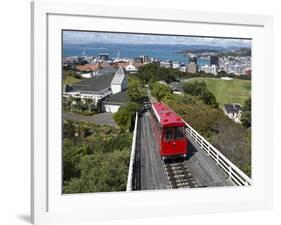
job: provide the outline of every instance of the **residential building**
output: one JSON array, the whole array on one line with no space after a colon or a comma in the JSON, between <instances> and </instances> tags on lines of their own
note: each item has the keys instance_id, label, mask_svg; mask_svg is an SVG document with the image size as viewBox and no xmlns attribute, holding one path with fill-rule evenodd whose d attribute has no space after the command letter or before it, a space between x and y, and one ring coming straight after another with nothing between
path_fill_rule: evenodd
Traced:
<instances>
[{"instance_id":1,"label":"residential building","mask_svg":"<svg viewBox=\"0 0 281 225\"><path fill-rule=\"evenodd\" d=\"M216 75L218 71L218 66L216 65L205 65L201 66L201 67L200 71L204 71L206 73L210 73Z\"/></svg>"},{"instance_id":2,"label":"residential building","mask_svg":"<svg viewBox=\"0 0 281 225\"><path fill-rule=\"evenodd\" d=\"M223 110L226 115L231 119L238 123L242 123L240 121L242 110L242 106L240 104L236 103L232 104L224 104L224 108Z\"/></svg>"},{"instance_id":3,"label":"residential building","mask_svg":"<svg viewBox=\"0 0 281 225\"><path fill-rule=\"evenodd\" d=\"M180 63L178 62L173 62L172 65L173 69L179 69L180 67Z\"/></svg>"},{"instance_id":4,"label":"residential building","mask_svg":"<svg viewBox=\"0 0 281 225\"><path fill-rule=\"evenodd\" d=\"M160 67L168 68L172 68L173 66L173 64L171 60L167 60L163 61L160 61Z\"/></svg>"},{"instance_id":5,"label":"residential building","mask_svg":"<svg viewBox=\"0 0 281 225\"><path fill-rule=\"evenodd\" d=\"M180 66L179 71L184 72L186 72L187 69L185 65L183 64L181 65Z\"/></svg>"},{"instance_id":6,"label":"residential building","mask_svg":"<svg viewBox=\"0 0 281 225\"><path fill-rule=\"evenodd\" d=\"M182 83L180 82L173 82L168 86L170 86L173 93L174 94L180 94L178 95L184 94L184 89L183 91Z\"/></svg>"},{"instance_id":7,"label":"residential building","mask_svg":"<svg viewBox=\"0 0 281 225\"><path fill-rule=\"evenodd\" d=\"M130 100L130 99L126 91L122 91L112 95L105 98L102 103L102 107L103 111L107 112L116 113L122 105L123 105L129 102Z\"/></svg>"},{"instance_id":8,"label":"residential building","mask_svg":"<svg viewBox=\"0 0 281 225\"><path fill-rule=\"evenodd\" d=\"M97 76L86 79L84 79L80 82L71 86L66 85L64 88L63 93L63 97L67 98L71 96L71 97L83 99L88 98L88 99L92 99L95 105L103 98L112 94L110 87L110 83L113 78L114 74L110 74L112 75Z\"/></svg>"},{"instance_id":9,"label":"residential building","mask_svg":"<svg viewBox=\"0 0 281 225\"><path fill-rule=\"evenodd\" d=\"M187 72L189 73L193 73L193 74L197 72L198 72L198 65L193 62L192 62L188 64L187 67Z\"/></svg>"},{"instance_id":10,"label":"residential building","mask_svg":"<svg viewBox=\"0 0 281 225\"><path fill-rule=\"evenodd\" d=\"M91 78L92 77L91 73L84 73L80 75L84 78Z\"/></svg>"},{"instance_id":11,"label":"residential building","mask_svg":"<svg viewBox=\"0 0 281 225\"><path fill-rule=\"evenodd\" d=\"M88 98L92 99L95 105L100 101L101 101L105 98L123 91L128 88L128 80L126 76L122 67L120 67L115 74L112 73L108 75L96 76L86 79L84 79L80 82L70 87L71 86L65 86L63 92L63 96L67 98L67 97L71 96L75 98L79 98L83 100L83 99Z\"/></svg>"},{"instance_id":12,"label":"residential building","mask_svg":"<svg viewBox=\"0 0 281 225\"><path fill-rule=\"evenodd\" d=\"M137 68L134 66L132 62L130 62L130 64L126 66L125 65L125 70L130 73L136 73L137 72Z\"/></svg>"}]
</instances>

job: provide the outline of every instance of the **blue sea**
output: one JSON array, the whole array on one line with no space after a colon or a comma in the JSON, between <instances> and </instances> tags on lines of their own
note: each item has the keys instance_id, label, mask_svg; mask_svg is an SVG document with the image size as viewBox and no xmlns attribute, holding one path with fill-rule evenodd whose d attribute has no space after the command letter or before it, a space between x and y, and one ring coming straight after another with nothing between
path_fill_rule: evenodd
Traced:
<instances>
[{"instance_id":1,"label":"blue sea","mask_svg":"<svg viewBox=\"0 0 281 225\"><path fill-rule=\"evenodd\" d=\"M142 55L146 55L152 58L163 60L171 60L176 62L185 63L187 62L187 56L180 52L185 50L190 49L190 46L182 45L176 45L138 44L123 44L101 43L95 44L63 44L63 57L72 56L81 56L84 49L87 56L97 56L102 53L108 53L111 58L116 58L119 50L120 58L133 58L138 57ZM198 64L202 65L207 63L207 59L198 58ZM196 49L200 48L200 46L191 46Z\"/></svg>"}]
</instances>

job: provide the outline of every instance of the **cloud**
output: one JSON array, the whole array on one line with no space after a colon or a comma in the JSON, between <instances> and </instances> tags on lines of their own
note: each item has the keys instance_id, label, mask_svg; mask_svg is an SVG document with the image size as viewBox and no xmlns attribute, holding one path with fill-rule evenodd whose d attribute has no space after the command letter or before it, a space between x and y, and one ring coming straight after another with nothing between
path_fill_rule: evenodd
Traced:
<instances>
[{"instance_id":1,"label":"cloud","mask_svg":"<svg viewBox=\"0 0 281 225\"><path fill-rule=\"evenodd\" d=\"M229 46L236 46L251 47L251 40L247 39L223 38L201 37L182 36L170 35L152 35L140 34L120 33L98 32L92 32L70 31L64 31L63 35L63 39L64 43L74 44L99 43L116 43L139 44L176 44L191 45L189 44L198 45L214 45L226 47Z\"/></svg>"}]
</instances>

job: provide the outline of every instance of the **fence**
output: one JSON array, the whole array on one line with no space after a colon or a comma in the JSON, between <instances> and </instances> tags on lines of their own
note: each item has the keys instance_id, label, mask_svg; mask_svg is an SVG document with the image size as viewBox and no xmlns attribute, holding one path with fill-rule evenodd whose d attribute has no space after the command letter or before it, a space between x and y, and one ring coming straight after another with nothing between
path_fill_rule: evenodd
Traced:
<instances>
[{"instance_id":1,"label":"fence","mask_svg":"<svg viewBox=\"0 0 281 225\"><path fill-rule=\"evenodd\" d=\"M138 118L138 114L136 111L135 123L134 128L133 139L132 143L131 154L129 168L127 183L126 191L132 191L133 185L133 171L135 160L136 142L137 134Z\"/></svg>"},{"instance_id":2,"label":"fence","mask_svg":"<svg viewBox=\"0 0 281 225\"><path fill-rule=\"evenodd\" d=\"M213 158L217 164L218 165L228 174L231 180L235 183L240 186L248 186L252 184L252 180L229 160L213 146L207 141L195 130L188 124L186 122L186 130L187 132L196 143L199 144L200 148L207 152L207 154Z\"/></svg>"}]
</instances>

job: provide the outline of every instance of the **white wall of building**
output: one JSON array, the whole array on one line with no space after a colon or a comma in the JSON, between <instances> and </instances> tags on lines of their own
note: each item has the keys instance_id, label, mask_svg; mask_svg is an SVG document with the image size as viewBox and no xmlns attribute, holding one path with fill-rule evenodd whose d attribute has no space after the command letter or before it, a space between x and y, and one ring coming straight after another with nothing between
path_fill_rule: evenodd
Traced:
<instances>
[{"instance_id":1,"label":"white wall of building","mask_svg":"<svg viewBox=\"0 0 281 225\"><path fill-rule=\"evenodd\" d=\"M108 112L115 113L119 110L120 106L121 105L116 105L104 104L104 108L105 112Z\"/></svg>"},{"instance_id":2,"label":"white wall of building","mask_svg":"<svg viewBox=\"0 0 281 225\"><path fill-rule=\"evenodd\" d=\"M115 85L111 85L112 94L115 94L121 92L122 88L121 85L117 84L113 84Z\"/></svg>"}]
</instances>

